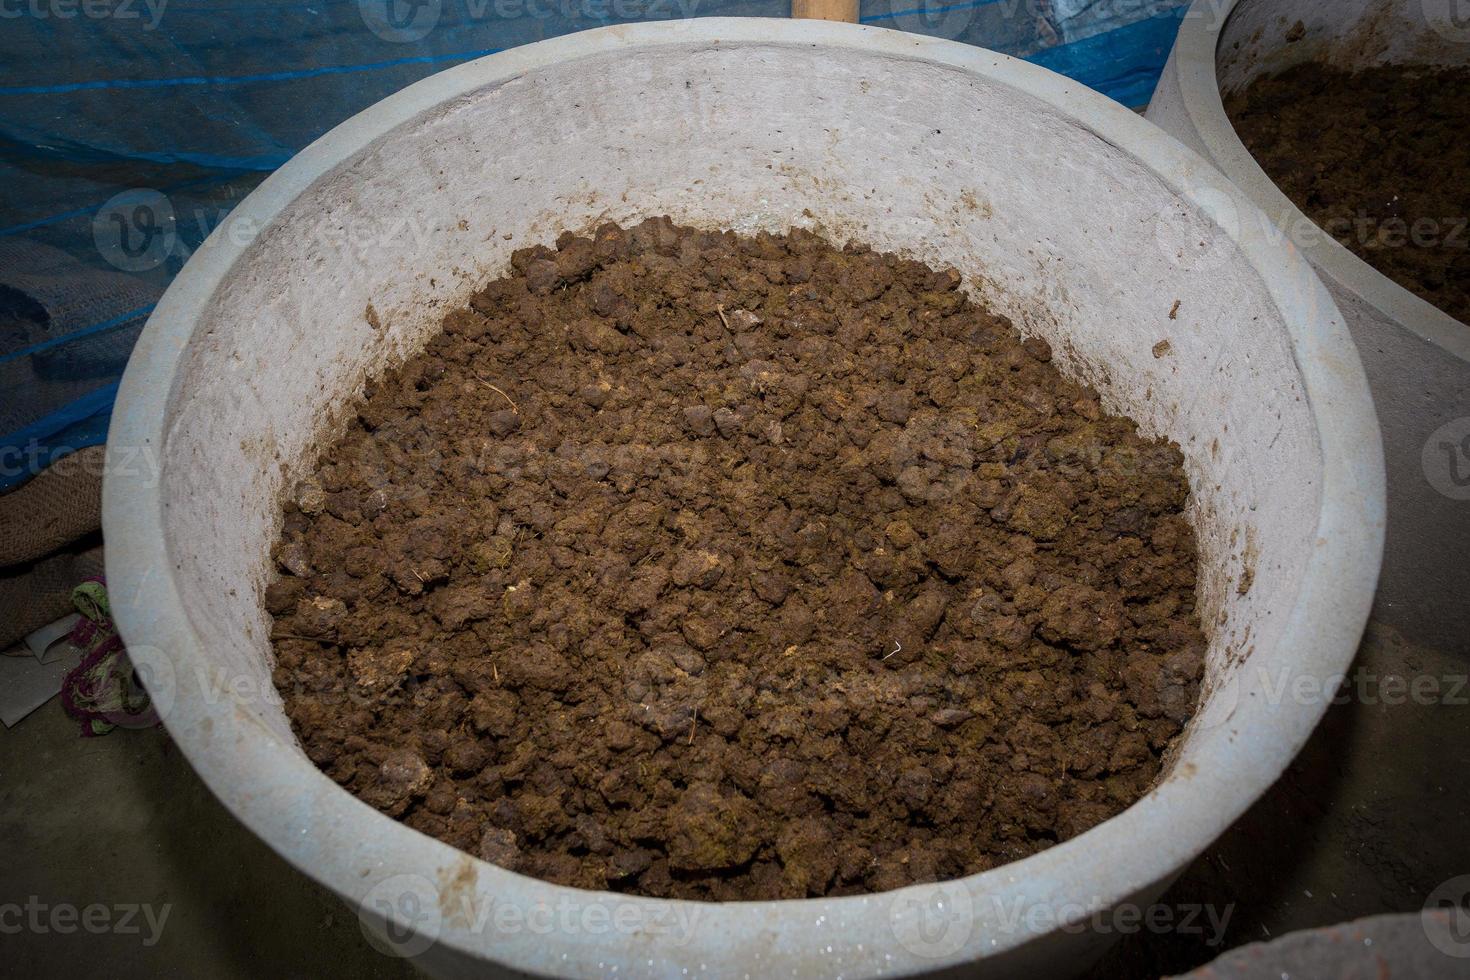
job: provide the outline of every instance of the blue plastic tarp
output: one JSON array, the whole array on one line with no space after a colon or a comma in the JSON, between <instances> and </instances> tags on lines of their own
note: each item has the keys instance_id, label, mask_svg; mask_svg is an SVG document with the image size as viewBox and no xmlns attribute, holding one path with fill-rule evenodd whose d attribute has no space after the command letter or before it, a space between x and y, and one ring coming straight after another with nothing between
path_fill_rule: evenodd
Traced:
<instances>
[{"instance_id":1,"label":"blue plastic tarp","mask_svg":"<svg viewBox=\"0 0 1470 980\"><path fill-rule=\"evenodd\" d=\"M155 300L201 241L262 178L335 124L425 75L508 47L608 24L699 16L788 16L787 0L23 0L0 0L0 389L0 491L15 486L66 452L104 441L113 396L129 350ZM909 0L863 0L862 22L994 48L1067 74L1132 107L1148 102L1188 0L968 0L950 4Z\"/></svg>"}]
</instances>

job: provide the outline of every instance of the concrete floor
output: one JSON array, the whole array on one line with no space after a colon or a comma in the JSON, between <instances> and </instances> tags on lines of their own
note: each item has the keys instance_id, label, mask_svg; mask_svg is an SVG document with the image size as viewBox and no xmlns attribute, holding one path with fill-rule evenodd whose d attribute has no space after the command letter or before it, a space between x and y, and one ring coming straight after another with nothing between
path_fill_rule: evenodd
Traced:
<instances>
[{"instance_id":1,"label":"concrete floor","mask_svg":"<svg viewBox=\"0 0 1470 980\"><path fill-rule=\"evenodd\" d=\"M4 842L0 897L0 973L28 977L104 972L124 979L170 973L215 977L300 976L410 977L406 963L377 954L363 939L355 914L260 844L221 808L161 731L122 731L83 741L55 700L0 738L0 822ZM1208 903L1233 909L1223 943L1212 949L1198 936L1137 934L1121 941L1091 973L1096 977L1152 978L1197 967L1225 949L1295 931L1380 913L1417 911L1437 884L1470 871L1464 828L1470 825L1470 692L1459 689L1460 703L1388 704L1376 696L1334 706L1308 746L1280 782L1180 879L1163 903ZM1376 627L1360 652L1358 668L1379 676L1435 676L1445 694L1466 672L1466 659L1407 646ZM168 910L154 944L150 920L138 912L125 924L138 932L58 932L47 916L64 903L108 906L96 919L124 926L125 906L148 905L156 922ZM40 930L28 923L14 934L19 915L7 906L45 903Z\"/></svg>"},{"instance_id":2,"label":"concrete floor","mask_svg":"<svg viewBox=\"0 0 1470 980\"><path fill-rule=\"evenodd\" d=\"M212 796L162 730L117 730L102 738L82 739L55 699L0 737L0 837L4 842L0 905L38 900L48 906L100 903L111 908L111 921L123 926L124 905L152 905L156 922L167 912L154 945L145 944L154 931L144 913L131 916L138 933L57 933L42 913L43 932L28 927L0 939L0 973L17 977L110 975L123 978L169 975L211 977L309 976L412 977L404 962L379 955L362 939L357 918L336 898L301 875L236 822ZM0 930L15 923L14 914L0 918Z\"/></svg>"}]
</instances>

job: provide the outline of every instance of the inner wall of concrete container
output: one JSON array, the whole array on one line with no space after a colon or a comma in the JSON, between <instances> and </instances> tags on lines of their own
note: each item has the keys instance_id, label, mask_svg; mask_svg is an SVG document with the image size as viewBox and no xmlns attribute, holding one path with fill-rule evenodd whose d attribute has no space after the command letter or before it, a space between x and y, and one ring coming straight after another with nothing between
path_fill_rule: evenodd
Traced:
<instances>
[{"instance_id":1,"label":"inner wall of concrete container","mask_svg":"<svg viewBox=\"0 0 1470 980\"><path fill-rule=\"evenodd\" d=\"M1237 93L1257 77L1276 74L1307 61L1319 61L1348 70L1386 64L1461 65L1470 63L1470 17L1462 28L1449 19L1456 0L1336 0L1240 0L1222 30L1216 57L1221 91L1227 96ZM1282 39L1299 20L1305 31L1300 39L1289 43Z\"/></svg>"},{"instance_id":2,"label":"inner wall of concrete container","mask_svg":"<svg viewBox=\"0 0 1470 980\"><path fill-rule=\"evenodd\" d=\"M1461 598L1470 588L1470 569L1462 554L1468 504L1436 488L1425 450L1437 445L1439 429L1470 414L1470 328L1387 278L1313 225L1259 167L1239 139L1216 97L1215 88L1228 98L1258 79L1311 60L1350 70L1384 64L1459 66L1470 64L1470 21L1452 0L1243 0L1202 21L1186 20L1148 118L1200 150L1282 226L1321 274L1351 330L1364 363L1383 433L1388 485L1389 517L1383 570L1373 616L1414 643L1460 653L1470 652L1470 608ZM1198 71L1194 58L1212 60L1214 72Z\"/></svg>"},{"instance_id":3,"label":"inner wall of concrete container","mask_svg":"<svg viewBox=\"0 0 1470 980\"><path fill-rule=\"evenodd\" d=\"M1051 343L1064 372L1097 385L1110 410L1131 415L1146 433L1175 439L1185 451L1202 558L1201 611L1211 637L1209 689L1235 695L1221 680L1259 649L1269 665L1289 664L1292 651L1275 649L1314 546L1322 466L1316 431L1280 313L1237 245L1138 161L1037 99L969 71L885 54L746 41L671 45L592 56L516 76L420 113L319 178L255 239L209 304L171 391L164 465L167 540L184 606L200 636L212 638L211 664L270 688L269 624L260 604L283 497L368 378L421 348L449 310L507 267L511 251L602 222L668 214L681 223L747 232L805 227L960 269L971 292ZM289 745L295 741L280 705L260 699L240 708ZM1178 762L1222 734L1218 726L1196 724Z\"/></svg>"}]
</instances>

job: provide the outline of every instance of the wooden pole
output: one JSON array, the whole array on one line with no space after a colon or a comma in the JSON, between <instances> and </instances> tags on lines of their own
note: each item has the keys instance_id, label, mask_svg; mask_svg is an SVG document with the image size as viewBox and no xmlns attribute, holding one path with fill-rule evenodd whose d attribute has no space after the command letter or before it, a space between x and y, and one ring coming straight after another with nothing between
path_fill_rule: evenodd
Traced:
<instances>
[{"instance_id":1,"label":"wooden pole","mask_svg":"<svg viewBox=\"0 0 1470 980\"><path fill-rule=\"evenodd\" d=\"M815 19L856 23L859 19L859 0L792 0L792 17L800 19Z\"/></svg>"}]
</instances>

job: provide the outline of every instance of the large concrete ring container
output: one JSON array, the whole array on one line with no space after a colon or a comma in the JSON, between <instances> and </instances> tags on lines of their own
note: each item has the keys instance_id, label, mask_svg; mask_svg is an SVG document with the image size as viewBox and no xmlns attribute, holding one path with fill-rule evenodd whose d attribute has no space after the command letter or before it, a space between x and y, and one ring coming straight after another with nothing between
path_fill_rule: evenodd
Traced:
<instances>
[{"instance_id":1,"label":"large concrete ring container","mask_svg":"<svg viewBox=\"0 0 1470 980\"><path fill-rule=\"evenodd\" d=\"M497 969L569 976L861 977L952 970L983 961L988 977L1062 975L1082 967L1118 930L1093 927L1094 913L1151 900L1278 777L1318 721L1366 623L1381 552L1384 485L1378 431L1358 358L1332 300L1305 262L1267 235L1226 236L1211 214L1252 205L1202 160L1134 114L1069 80L989 51L901 33L821 22L709 19L604 29L523 47L425 79L336 128L264 182L195 255L154 312L124 379L111 433L104 510L110 588L121 629L179 746L230 810L296 867L337 892L429 971L445 975ZM1107 405L1184 448L1202 554L1201 608L1212 639L1204 704L1155 789L1116 818L1031 858L955 882L862 897L722 904L659 901L558 887L487 864L385 817L335 785L303 756L270 684L269 622L260 605L282 495L367 378L425 343L445 313L506 267L513 249L598 223L666 213L687 224L753 230L806 226L961 269L969 289L1051 343L1062 369L1099 387Z\"/></svg>"},{"instance_id":2,"label":"large concrete ring container","mask_svg":"<svg viewBox=\"0 0 1470 980\"><path fill-rule=\"evenodd\" d=\"M1384 437L1389 495L1389 525L1381 585L1374 616L1418 642L1448 651L1470 652L1470 561L1465 560L1470 543L1470 325L1461 323L1381 274L1312 222L1284 194L1244 147L1222 105L1222 93L1234 94L1262 75L1273 75L1302 62L1319 61L1348 70L1379 64L1470 65L1470 8L1456 0L1197 0L1185 20L1146 117L1201 153L1229 176L1318 270L1345 317L1368 374Z\"/></svg>"}]
</instances>

